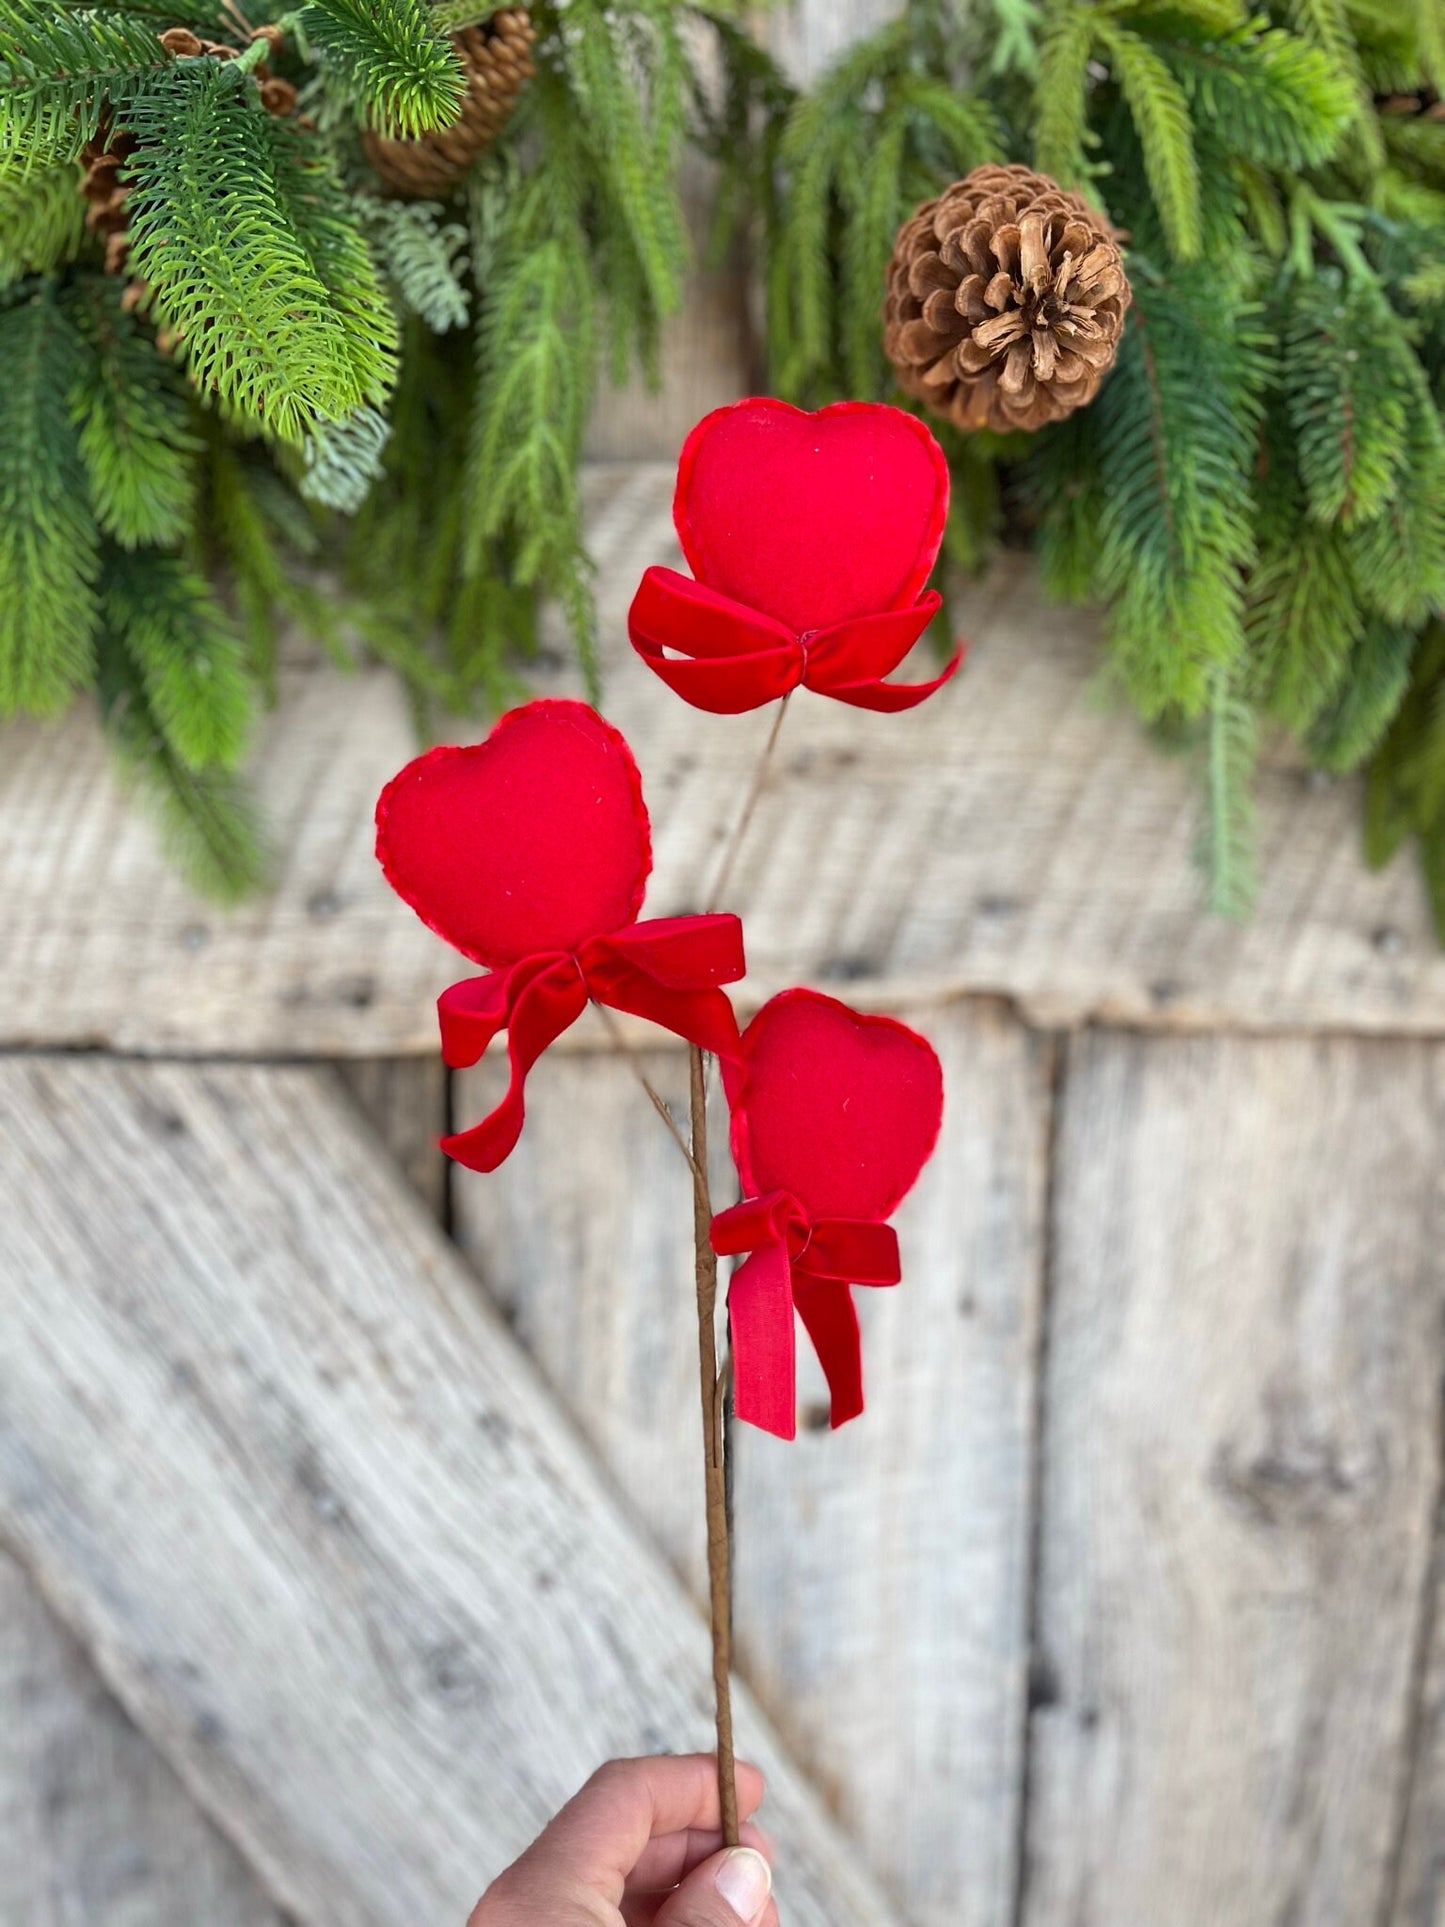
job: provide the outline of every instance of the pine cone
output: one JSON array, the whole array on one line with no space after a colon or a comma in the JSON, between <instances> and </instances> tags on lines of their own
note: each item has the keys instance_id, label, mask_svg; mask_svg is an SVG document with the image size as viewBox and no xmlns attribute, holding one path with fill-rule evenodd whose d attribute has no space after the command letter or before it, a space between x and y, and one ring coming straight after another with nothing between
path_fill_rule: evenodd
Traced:
<instances>
[{"instance_id":1,"label":"pine cone","mask_svg":"<svg viewBox=\"0 0 1445 1927\"><path fill-rule=\"evenodd\" d=\"M367 155L380 178L395 191L413 197L443 197L450 193L472 162L495 140L512 112L517 97L535 70L530 50L537 34L525 7L501 9L481 25L467 28L452 37L466 73L466 89L459 117L450 127L412 139L390 139L368 131L364 138Z\"/></svg>"},{"instance_id":2,"label":"pine cone","mask_svg":"<svg viewBox=\"0 0 1445 1927\"><path fill-rule=\"evenodd\" d=\"M105 270L111 274L123 271L128 245L126 206L127 188L118 178L126 161L135 150L137 142L128 132L103 125L95 137L82 148L80 192L87 203L85 225L92 231L105 237Z\"/></svg>"},{"instance_id":3,"label":"pine cone","mask_svg":"<svg viewBox=\"0 0 1445 1927\"><path fill-rule=\"evenodd\" d=\"M962 429L1034 430L1090 402L1114 360L1130 295L1117 240L1104 217L1047 177L1022 166L986 165L920 207L898 232L888 273L884 344L904 391L923 400Z\"/></svg>"}]
</instances>

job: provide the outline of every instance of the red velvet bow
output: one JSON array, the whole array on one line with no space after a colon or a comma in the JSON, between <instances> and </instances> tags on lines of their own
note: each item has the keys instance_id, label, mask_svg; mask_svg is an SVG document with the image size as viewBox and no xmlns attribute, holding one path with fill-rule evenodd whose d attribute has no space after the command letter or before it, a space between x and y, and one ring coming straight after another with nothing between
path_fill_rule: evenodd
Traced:
<instances>
[{"instance_id":1,"label":"red velvet bow","mask_svg":"<svg viewBox=\"0 0 1445 1927\"><path fill-rule=\"evenodd\" d=\"M755 398L714 411L693 429L681 454L673 516L692 578L661 566L647 569L628 615L632 646L663 681L695 706L718 713L739 713L783 696L800 686L873 711L899 711L923 701L957 671L962 647L940 674L920 684L887 683L942 604L938 593L923 590L942 537L948 502L948 470L936 441L916 416L880 404L839 403L811 414L770 398Z\"/></svg>"},{"instance_id":2,"label":"red velvet bow","mask_svg":"<svg viewBox=\"0 0 1445 1927\"><path fill-rule=\"evenodd\" d=\"M738 1032L731 1005L719 986L744 976L741 922L733 915L721 914L645 921L590 940L573 952L551 952L525 957L506 969L454 983L437 999L443 1056L451 1069L476 1064L498 1032L506 1027L511 1076L507 1093L489 1115L470 1129L442 1138L442 1149L457 1162L482 1173L495 1169L513 1150L524 1123L524 1088L527 1075L541 1053L580 1017L589 1000L652 1020L703 1049L727 1058L737 1054Z\"/></svg>"},{"instance_id":3,"label":"red velvet bow","mask_svg":"<svg viewBox=\"0 0 1445 1927\"><path fill-rule=\"evenodd\" d=\"M895 1286L901 1277L898 1243L893 1227L873 1221L811 1217L795 1196L782 1190L741 1202L713 1218L710 1241L719 1257L751 1253L731 1278L728 1302L735 1363L735 1410L741 1419L787 1440L796 1436L796 1351L794 1310L807 1328L830 1388L832 1425L836 1428L862 1412L864 1406L860 1331L851 1286Z\"/></svg>"},{"instance_id":4,"label":"red velvet bow","mask_svg":"<svg viewBox=\"0 0 1445 1927\"><path fill-rule=\"evenodd\" d=\"M961 645L940 675L921 683L893 684L883 680L906 656L941 606L939 592L930 590L909 607L856 618L797 636L784 625L669 569L653 565L645 573L629 612L629 635L636 651L668 686L694 706L718 714L740 713L781 697L801 686L851 705L880 712L898 712L920 704L953 676L963 659Z\"/></svg>"},{"instance_id":5,"label":"red velvet bow","mask_svg":"<svg viewBox=\"0 0 1445 1927\"><path fill-rule=\"evenodd\" d=\"M542 699L506 713L481 744L435 748L411 762L384 788L377 807L377 853L390 883L434 931L490 972L452 985L438 1000L444 1057L453 1068L475 1064L501 1029L507 1028L511 1075L506 1097L480 1125L442 1139L449 1155L476 1170L492 1171L514 1148L524 1120L524 1081L542 1051L576 1020L589 1000L650 1019L727 1061L740 1049L736 1020L722 986L745 975L741 926L733 916L717 915L638 921L651 862L650 828L635 762L622 736L586 704Z\"/></svg>"}]
</instances>

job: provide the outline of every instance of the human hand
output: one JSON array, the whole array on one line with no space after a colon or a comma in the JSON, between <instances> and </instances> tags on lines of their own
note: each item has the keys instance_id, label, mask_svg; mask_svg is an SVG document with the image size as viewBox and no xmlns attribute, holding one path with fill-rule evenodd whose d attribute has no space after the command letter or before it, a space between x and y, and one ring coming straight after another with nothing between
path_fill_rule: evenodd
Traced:
<instances>
[{"instance_id":1,"label":"human hand","mask_svg":"<svg viewBox=\"0 0 1445 1927\"><path fill-rule=\"evenodd\" d=\"M557 1815L530 1848L486 1890L467 1927L741 1927L780 1927L776 1906L771 1897L770 1842L755 1826L742 1827L744 1846L723 1852L715 1760L709 1755L614 1760L601 1768ZM738 1762L737 1787L740 1814L751 1815L761 1802L765 1784L757 1768Z\"/></svg>"}]
</instances>

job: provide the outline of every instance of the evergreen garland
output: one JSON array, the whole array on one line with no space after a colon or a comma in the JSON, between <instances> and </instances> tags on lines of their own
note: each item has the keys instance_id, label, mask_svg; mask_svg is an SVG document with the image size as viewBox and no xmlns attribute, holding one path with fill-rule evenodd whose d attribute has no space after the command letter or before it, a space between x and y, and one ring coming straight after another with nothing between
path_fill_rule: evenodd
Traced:
<instances>
[{"instance_id":1,"label":"evergreen garland","mask_svg":"<svg viewBox=\"0 0 1445 1927\"><path fill-rule=\"evenodd\" d=\"M1113 672L1150 724L1198 747L1202 844L1215 904L1236 913L1249 902L1251 770L1264 734L1287 729L1327 772L1369 768L1366 852L1380 862L1414 836L1445 929L1445 108L1445 23L1437 0L975 0L915 0L800 96L727 7L662 0L537 0L535 71L502 135L440 199L393 199L367 159L367 142L442 131L457 115L464 77L452 39L496 10L475 0L313 0L251 30L227 0L0 0L0 712L53 713L90 686L123 762L152 795L192 871L222 893L247 888L265 861L235 770L256 704L274 693L278 629L299 622L343 663L362 648L404 674L419 714L503 701L545 590L560 597L590 674L596 645L577 479L584 426L599 373L651 367L688 263L676 175L689 136L719 162L716 247L746 235L762 272L774 387L810 405L844 394L896 397L879 335L882 281L895 230L916 204L983 161L1025 159L1092 198L1126 235L1134 300L1118 362L1092 407L1029 438L939 431L955 471L948 556L971 566L1001 529L1030 531L1055 594L1104 604ZM102 234L78 188L99 155L116 187ZM721 58L717 86L689 56L697 27Z\"/></svg>"},{"instance_id":2,"label":"evergreen garland","mask_svg":"<svg viewBox=\"0 0 1445 1927\"><path fill-rule=\"evenodd\" d=\"M878 289L889 227L982 159L1025 160L1090 197L1126 235L1134 300L1118 362L1092 407L1032 437L942 434L971 517L1033 529L1047 585L1062 598L1105 605L1111 667L1146 720L1197 744L1202 784L1201 845L1215 907L1240 914L1250 902L1250 777L1263 731L1288 729L1330 773L1370 766L1366 853L1379 862L1415 833L1445 937L1445 701L1439 619L1445 600L1445 107L1440 106L1445 13L1436 0L1283 0L1259 8L1231 0L993 0L962 14L943 0L910 0L902 16L846 52L809 98L790 97L776 74L753 80L752 111L769 119L767 192L756 194L775 384L811 405L846 393L901 399L877 350ZM968 559L967 530L956 525L953 555Z\"/></svg>"},{"instance_id":3,"label":"evergreen garland","mask_svg":"<svg viewBox=\"0 0 1445 1927\"><path fill-rule=\"evenodd\" d=\"M457 118L465 77L450 33L482 24L496 8L452 0L312 0L251 26L228 0L0 0L0 676L0 713L54 714L89 685L123 765L156 803L171 842L197 881L225 896L255 885L266 861L236 768L256 705L275 694L278 630L297 622L346 664L362 649L402 671L423 724L437 706L472 709L510 694L510 663L533 642L542 590L560 597L591 676L596 642L576 470L598 369L654 368L660 323L678 299L688 260L677 183L681 146L708 99L672 0L538 0L535 71L503 133L442 202L393 199L367 159L366 141L442 131ZM106 220L88 225L81 185L101 168ZM746 40L724 9L716 29Z\"/></svg>"}]
</instances>

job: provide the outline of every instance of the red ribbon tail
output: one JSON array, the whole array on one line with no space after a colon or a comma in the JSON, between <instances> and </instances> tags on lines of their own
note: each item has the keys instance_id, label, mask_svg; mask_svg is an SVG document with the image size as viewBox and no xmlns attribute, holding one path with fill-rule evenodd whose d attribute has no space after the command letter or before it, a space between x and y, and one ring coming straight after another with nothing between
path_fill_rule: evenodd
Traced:
<instances>
[{"instance_id":1,"label":"red ribbon tail","mask_svg":"<svg viewBox=\"0 0 1445 1927\"><path fill-rule=\"evenodd\" d=\"M734 1407L739 1419L785 1440L796 1437L796 1348L791 1269L786 1246L770 1240L754 1251L734 1273L729 1287L728 1312L734 1360Z\"/></svg>"},{"instance_id":2,"label":"red ribbon tail","mask_svg":"<svg viewBox=\"0 0 1445 1927\"><path fill-rule=\"evenodd\" d=\"M799 642L785 626L670 569L653 566L646 571L629 610L627 631L635 651L670 688L695 706L719 715L741 713L786 695L800 680L804 661Z\"/></svg>"},{"instance_id":3,"label":"red ribbon tail","mask_svg":"<svg viewBox=\"0 0 1445 1927\"><path fill-rule=\"evenodd\" d=\"M491 1113L471 1129L443 1137L440 1144L444 1153L467 1168L490 1173L502 1163L518 1142L525 1116L524 1090L526 1077L542 1052L580 1016L587 1003L587 987L573 958L550 959L526 976L527 962L515 967L508 980L506 1020L511 1076L507 1092Z\"/></svg>"},{"instance_id":4,"label":"red ribbon tail","mask_svg":"<svg viewBox=\"0 0 1445 1927\"><path fill-rule=\"evenodd\" d=\"M442 992L437 1001L442 1053L447 1066L455 1070L477 1064L499 1030L506 1024L510 972L502 971L457 982Z\"/></svg>"},{"instance_id":5,"label":"red ribbon tail","mask_svg":"<svg viewBox=\"0 0 1445 1927\"><path fill-rule=\"evenodd\" d=\"M822 1366L830 1390L831 1424L834 1430L860 1414L864 1408L861 1338L856 1308L849 1285L794 1274L793 1299Z\"/></svg>"},{"instance_id":6,"label":"red ribbon tail","mask_svg":"<svg viewBox=\"0 0 1445 1927\"><path fill-rule=\"evenodd\" d=\"M903 684L880 681L833 688L827 692L835 699L850 705L882 713L896 713L916 707L952 679L961 665L966 648L961 643L944 669L937 677L922 683Z\"/></svg>"}]
</instances>

